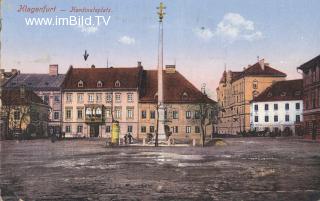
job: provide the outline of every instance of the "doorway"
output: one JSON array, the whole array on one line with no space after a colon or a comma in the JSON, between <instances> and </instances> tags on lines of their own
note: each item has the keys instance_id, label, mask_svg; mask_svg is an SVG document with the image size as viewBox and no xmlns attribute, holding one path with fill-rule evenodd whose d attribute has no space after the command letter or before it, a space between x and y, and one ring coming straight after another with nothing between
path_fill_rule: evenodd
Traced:
<instances>
[{"instance_id":1,"label":"doorway","mask_svg":"<svg viewBox=\"0 0 320 201\"><path fill-rule=\"evenodd\" d=\"M97 124L91 124L90 127L90 137L98 137L99 135L99 125Z\"/></svg>"}]
</instances>

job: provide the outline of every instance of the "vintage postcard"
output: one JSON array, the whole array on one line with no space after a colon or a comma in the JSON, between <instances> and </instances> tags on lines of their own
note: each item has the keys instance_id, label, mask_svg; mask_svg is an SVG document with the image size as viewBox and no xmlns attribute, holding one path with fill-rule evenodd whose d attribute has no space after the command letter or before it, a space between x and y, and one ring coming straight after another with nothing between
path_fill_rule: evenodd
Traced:
<instances>
[{"instance_id":1,"label":"vintage postcard","mask_svg":"<svg viewBox=\"0 0 320 201\"><path fill-rule=\"evenodd\" d=\"M59 200L71 201L108 200L243 200L320 201L320 25L320 1L284 0L124 0L0 0L0 201Z\"/></svg>"}]
</instances>

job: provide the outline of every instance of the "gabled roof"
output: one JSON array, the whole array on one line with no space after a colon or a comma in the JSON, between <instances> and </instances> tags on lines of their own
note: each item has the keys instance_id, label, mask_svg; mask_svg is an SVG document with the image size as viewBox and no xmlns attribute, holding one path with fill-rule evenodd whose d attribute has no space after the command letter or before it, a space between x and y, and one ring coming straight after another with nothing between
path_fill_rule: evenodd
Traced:
<instances>
[{"instance_id":1,"label":"gabled roof","mask_svg":"<svg viewBox=\"0 0 320 201\"><path fill-rule=\"evenodd\" d=\"M277 101L281 101L298 100L302 100L303 98L303 83L302 79L296 79L298 80L294 80L280 81L275 83L262 92L262 93L253 99L252 102L258 102Z\"/></svg>"},{"instance_id":2,"label":"gabled roof","mask_svg":"<svg viewBox=\"0 0 320 201\"><path fill-rule=\"evenodd\" d=\"M247 76L258 76L277 77L285 77L288 76L284 73L271 67L270 66L267 62L263 64L264 68L263 68L261 63L259 62L258 62L253 65L247 68L241 72L234 75L233 80L234 81Z\"/></svg>"},{"instance_id":3,"label":"gabled roof","mask_svg":"<svg viewBox=\"0 0 320 201\"><path fill-rule=\"evenodd\" d=\"M25 105L29 105L33 103L46 105L41 98L32 91L26 89L24 93L24 98L21 97L21 93L20 88L12 88L10 89L3 89L2 92L1 96L2 104L5 106L14 106L12 105L18 106Z\"/></svg>"},{"instance_id":4,"label":"gabled roof","mask_svg":"<svg viewBox=\"0 0 320 201\"><path fill-rule=\"evenodd\" d=\"M63 90L78 90L93 89L97 89L101 88L104 89L108 89L115 88L115 84L118 80L120 83L119 89L135 89L139 87L140 77L142 71L142 67L116 68L111 67L109 68L73 68L71 67L68 72L66 76L65 80L63 84ZM97 84L98 80L102 82L102 86L98 88ZM83 82L83 87L78 87L79 80Z\"/></svg>"},{"instance_id":5,"label":"gabled roof","mask_svg":"<svg viewBox=\"0 0 320 201\"><path fill-rule=\"evenodd\" d=\"M173 73L167 73L163 70L163 85L164 83L163 91L164 89L163 97L165 103L198 103L204 101L210 103L217 103L206 96L205 96L191 83L182 75L177 71ZM144 103L157 103L157 93L158 87L157 85L158 81L157 70L143 70L143 76L141 88L140 98L139 102Z\"/></svg>"},{"instance_id":6,"label":"gabled roof","mask_svg":"<svg viewBox=\"0 0 320 201\"><path fill-rule=\"evenodd\" d=\"M19 87L23 85L27 88L36 91L59 90L64 79L65 75L61 74L56 75L58 76L54 76L47 74L18 74L4 85L5 88L14 88Z\"/></svg>"},{"instance_id":7,"label":"gabled roof","mask_svg":"<svg viewBox=\"0 0 320 201\"><path fill-rule=\"evenodd\" d=\"M305 70L307 70L314 67L319 66L320 66L320 55L317 56L310 60L298 67L298 69L300 69L304 71Z\"/></svg>"}]
</instances>

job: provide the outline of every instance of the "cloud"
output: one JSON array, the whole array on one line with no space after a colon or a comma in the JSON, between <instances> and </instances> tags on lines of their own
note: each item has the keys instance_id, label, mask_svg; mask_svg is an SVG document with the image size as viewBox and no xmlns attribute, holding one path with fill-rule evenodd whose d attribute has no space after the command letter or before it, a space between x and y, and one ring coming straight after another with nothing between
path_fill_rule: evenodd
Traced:
<instances>
[{"instance_id":1,"label":"cloud","mask_svg":"<svg viewBox=\"0 0 320 201\"><path fill-rule=\"evenodd\" d=\"M199 37L202 39L208 40L214 37L219 37L225 40L232 42L238 40L254 41L255 40L261 39L263 36L262 32L256 30L253 22L244 18L244 17L237 13L226 13L223 18L217 25L215 30L213 31L208 28L203 27L195 29L194 28L194 33Z\"/></svg>"},{"instance_id":2,"label":"cloud","mask_svg":"<svg viewBox=\"0 0 320 201\"><path fill-rule=\"evenodd\" d=\"M83 26L79 26L77 27L81 30L80 31L86 34L92 34L97 32L98 30L98 26L85 26L81 25Z\"/></svg>"},{"instance_id":3,"label":"cloud","mask_svg":"<svg viewBox=\"0 0 320 201\"><path fill-rule=\"evenodd\" d=\"M131 45L135 44L135 39L131 37L127 36L123 36L119 38L118 42L119 42L126 45Z\"/></svg>"},{"instance_id":4,"label":"cloud","mask_svg":"<svg viewBox=\"0 0 320 201\"><path fill-rule=\"evenodd\" d=\"M211 30L207 28L201 27L202 28L198 28L194 29L195 34L199 37L205 40L207 40L213 37L214 35L214 34Z\"/></svg>"},{"instance_id":5,"label":"cloud","mask_svg":"<svg viewBox=\"0 0 320 201\"><path fill-rule=\"evenodd\" d=\"M243 40L252 41L263 38L262 32L256 30L253 22L244 18L244 17L237 13L228 13L226 14L225 14L221 22L218 23L215 34L216 35L228 40L234 41L237 40Z\"/></svg>"},{"instance_id":6,"label":"cloud","mask_svg":"<svg viewBox=\"0 0 320 201\"><path fill-rule=\"evenodd\" d=\"M42 57L32 60L31 62L36 63L49 63L51 60L51 58L49 54L45 54L47 55L43 55Z\"/></svg>"}]
</instances>

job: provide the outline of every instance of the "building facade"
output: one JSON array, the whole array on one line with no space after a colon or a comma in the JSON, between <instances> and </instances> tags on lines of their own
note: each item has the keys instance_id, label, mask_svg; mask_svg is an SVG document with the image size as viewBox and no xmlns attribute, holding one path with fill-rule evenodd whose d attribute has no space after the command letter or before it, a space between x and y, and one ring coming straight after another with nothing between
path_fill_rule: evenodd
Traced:
<instances>
[{"instance_id":1,"label":"building facade","mask_svg":"<svg viewBox=\"0 0 320 201\"><path fill-rule=\"evenodd\" d=\"M23 86L19 88L9 89L3 89L1 95L2 105L1 112L6 116L7 122L7 128L8 132L6 138L7 139L14 137L21 137L25 138L32 137L44 137L48 136L48 120L49 106L38 96L33 92L26 89Z\"/></svg>"},{"instance_id":2,"label":"building facade","mask_svg":"<svg viewBox=\"0 0 320 201\"><path fill-rule=\"evenodd\" d=\"M259 95L252 100L250 107L250 124L251 130L260 131L268 131L273 132L279 134L281 133L285 135L301 135L301 129L300 124L303 120L303 110L302 79L296 80L280 81L276 83L269 87Z\"/></svg>"},{"instance_id":3,"label":"building facade","mask_svg":"<svg viewBox=\"0 0 320 201\"><path fill-rule=\"evenodd\" d=\"M64 79L65 75L58 73L58 65L49 65L49 74L33 74L19 73L13 78L3 86L7 89L11 89L18 88L24 86L29 90L34 91L39 97L43 99L44 102L50 106L50 111L48 115L49 120L49 124L48 129L49 134L54 134L52 133L58 134L61 132L62 114L62 106L61 101L62 97L61 92L61 85Z\"/></svg>"},{"instance_id":4,"label":"building facade","mask_svg":"<svg viewBox=\"0 0 320 201\"><path fill-rule=\"evenodd\" d=\"M316 57L298 67L303 73L303 94L304 110L303 114L304 118L304 134L308 136L315 135L313 136L319 138L320 132L320 55Z\"/></svg>"},{"instance_id":5,"label":"building facade","mask_svg":"<svg viewBox=\"0 0 320 201\"><path fill-rule=\"evenodd\" d=\"M262 59L255 64L251 66L250 65L242 71L238 72L228 71L229 72L224 71L219 83L217 90L217 97L220 110L218 118L218 123L217 128L219 134L235 134L246 131L246 132L250 130L250 102L253 98L257 96L268 87L274 83L285 79L286 74L273 68L267 63Z\"/></svg>"},{"instance_id":6,"label":"building facade","mask_svg":"<svg viewBox=\"0 0 320 201\"><path fill-rule=\"evenodd\" d=\"M111 137L112 122L117 121L120 126L120 137L123 137L127 132L131 133L136 137L138 126L138 109L139 87L141 79L142 68L139 63L139 67L127 68L96 68L93 66L90 68L76 68L70 67L63 84L62 102L63 112L63 131L66 137Z\"/></svg>"},{"instance_id":7,"label":"building facade","mask_svg":"<svg viewBox=\"0 0 320 201\"><path fill-rule=\"evenodd\" d=\"M76 68L70 67L66 75L65 80L62 86L63 127L64 137L95 137L110 138L112 130L112 122L119 121L120 131L120 139L126 134L131 133L135 139L143 139L149 134L154 135L157 129L157 121L158 117L157 102L157 70L144 70L139 61L138 67L122 68L96 68L93 66L90 68ZM175 138L198 138L200 135L200 118L198 118L199 104L205 99L206 103L215 104L215 102L205 96L185 78L171 66L170 69L164 70L163 77L163 87L165 111L165 127L167 133L172 133ZM210 126L206 126L207 134L212 134L213 127L211 123Z\"/></svg>"},{"instance_id":8,"label":"building facade","mask_svg":"<svg viewBox=\"0 0 320 201\"><path fill-rule=\"evenodd\" d=\"M199 139L201 130L200 120L204 111L200 109L203 104L207 104L208 115L212 115L205 120L209 123L206 127L206 133L209 137L214 131L214 115L212 112L216 106L216 102L210 99L195 87L181 74L176 70L174 65L167 65L165 70L163 70L163 95L165 110L165 132L171 134L174 139ZM157 71L153 70L144 70L143 79L139 102L139 130L138 134L140 138L146 137L147 134L155 135L157 127L157 93L158 89L157 82Z\"/></svg>"}]
</instances>

